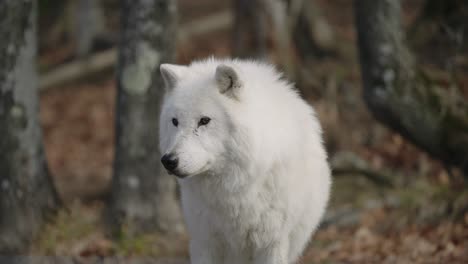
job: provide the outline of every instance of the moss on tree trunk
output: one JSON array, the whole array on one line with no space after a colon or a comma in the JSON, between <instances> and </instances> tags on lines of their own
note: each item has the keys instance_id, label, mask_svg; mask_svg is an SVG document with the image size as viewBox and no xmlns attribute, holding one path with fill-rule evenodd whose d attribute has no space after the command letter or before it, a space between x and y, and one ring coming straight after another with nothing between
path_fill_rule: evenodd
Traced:
<instances>
[{"instance_id":1,"label":"moss on tree trunk","mask_svg":"<svg viewBox=\"0 0 468 264\"><path fill-rule=\"evenodd\" d=\"M58 201L54 188L48 175L42 143L42 136L38 116L38 84L35 64L36 52L36 2L30 1L2 0L0 4L0 155L0 254L16 254L25 251L46 218L47 214L56 208Z\"/></svg>"},{"instance_id":2,"label":"moss on tree trunk","mask_svg":"<svg viewBox=\"0 0 468 264\"><path fill-rule=\"evenodd\" d=\"M175 232L182 230L182 222L179 205L176 198L176 189L175 180L161 167L158 143L160 105L163 93L163 81L158 69L161 63L173 61L175 56L176 41L176 0L122 0L121 31L121 37L119 49L117 110L116 123L116 149L112 192L109 202L109 216L115 231L124 228L130 235L143 233L149 231L158 231Z\"/></svg>"}]
</instances>

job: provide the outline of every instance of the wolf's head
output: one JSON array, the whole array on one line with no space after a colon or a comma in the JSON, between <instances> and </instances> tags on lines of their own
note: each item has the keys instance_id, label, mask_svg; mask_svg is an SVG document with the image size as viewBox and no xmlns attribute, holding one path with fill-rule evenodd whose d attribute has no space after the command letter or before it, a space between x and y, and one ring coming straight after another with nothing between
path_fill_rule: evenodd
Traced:
<instances>
[{"instance_id":1,"label":"wolf's head","mask_svg":"<svg viewBox=\"0 0 468 264\"><path fill-rule=\"evenodd\" d=\"M182 178L192 176L216 169L219 160L226 156L232 131L234 127L233 122L226 109L226 105L232 105L237 103L243 85L236 70L231 66L221 64L214 68L198 70L185 66L162 64L160 70L165 84L166 92L160 116L160 148L162 155L161 161L168 172Z\"/></svg>"}]
</instances>

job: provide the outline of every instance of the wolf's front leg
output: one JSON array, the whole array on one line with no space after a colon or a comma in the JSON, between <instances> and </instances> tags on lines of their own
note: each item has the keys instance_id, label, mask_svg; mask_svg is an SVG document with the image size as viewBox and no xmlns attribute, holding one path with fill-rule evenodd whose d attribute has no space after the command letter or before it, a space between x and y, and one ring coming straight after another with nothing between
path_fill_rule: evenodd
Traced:
<instances>
[{"instance_id":1,"label":"wolf's front leg","mask_svg":"<svg viewBox=\"0 0 468 264\"><path fill-rule=\"evenodd\" d=\"M193 239L190 243L190 254L191 264L223 264L223 255L224 249L222 245L219 241L215 241L215 240L213 238L200 240Z\"/></svg>"},{"instance_id":2,"label":"wolf's front leg","mask_svg":"<svg viewBox=\"0 0 468 264\"><path fill-rule=\"evenodd\" d=\"M257 251L254 256L254 264L290 264L292 263L288 263L288 251L289 249L287 243L278 243Z\"/></svg>"}]
</instances>

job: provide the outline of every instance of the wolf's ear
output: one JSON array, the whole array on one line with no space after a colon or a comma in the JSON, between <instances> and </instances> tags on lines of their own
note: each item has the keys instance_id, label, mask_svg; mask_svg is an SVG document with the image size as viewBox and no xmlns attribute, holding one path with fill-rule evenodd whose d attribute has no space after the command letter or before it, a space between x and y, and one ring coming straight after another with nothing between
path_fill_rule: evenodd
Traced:
<instances>
[{"instance_id":1,"label":"wolf's ear","mask_svg":"<svg viewBox=\"0 0 468 264\"><path fill-rule=\"evenodd\" d=\"M224 94L233 98L238 99L238 92L242 86L242 82L241 82L237 73L232 67L223 64L216 67L215 79L219 89L220 93Z\"/></svg>"},{"instance_id":2,"label":"wolf's ear","mask_svg":"<svg viewBox=\"0 0 468 264\"><path fill-rule=\"evenodd\" d=\"M165 90L168 91L173 89L181 78L181 77L185 72L187 67L185 66L170 64L161 64L160 66L160 70L165 86Z\"/></svg>"}]
</instances>

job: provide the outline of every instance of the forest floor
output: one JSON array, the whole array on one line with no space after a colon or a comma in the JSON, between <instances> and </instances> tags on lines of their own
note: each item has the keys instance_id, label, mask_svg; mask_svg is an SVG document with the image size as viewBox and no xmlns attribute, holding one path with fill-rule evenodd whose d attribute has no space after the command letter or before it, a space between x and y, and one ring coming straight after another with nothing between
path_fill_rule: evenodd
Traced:
<instances>
[{"instance_id":1,"label":"forest floor","mask_svg":"<svg viewBox=\"0 0 468 264\"><path fill-rule=\"evenodd\" d=\"M328 213L305 253L300 263L468 263L468 191L460 173L453 169L448 170L439 162L430 158L397 135L377 123L368 112L362 100L355 44L355 33L351 25L353 20L350 1L319 1L337 36L337 43L343 43L340 55L314 60L307 80L300 89L303 95L316 109L324 128L327 146L332 164L349 172L336 174ZM103 257L116 257L124 263L183 263L188 256L186 236L168 237L162 234L150 234L139 237L130 237L124 233L112 239L108 234L102 216L104 201L109 190L112 173L116 84L113 72L104 72L92 77L53 88L41 93L41 114L47 158L54 182L65 205L41 233L31 250L34 255L71 256L81 263L96 263ZM230 54L230 31L224 30L196 37L188 43L180 43L178 62L184 63L211 55L226 56ZM43 52L40 63L57 64L68 51L65 46L63 54ZM438 83L448 84L449 74L438 69ZM461 90L468 90L466 77L462 75L459 84ZM375 180L374 176L390 181L390 185ZM186 8L198 13L197 8L188 6L191 1L186 1ZM226 8L225 3L210 8ZM339 9L344 10L339 17L334 12ZM168 261L152 262L161 258Z\"/></svg>"}]
</instances>

